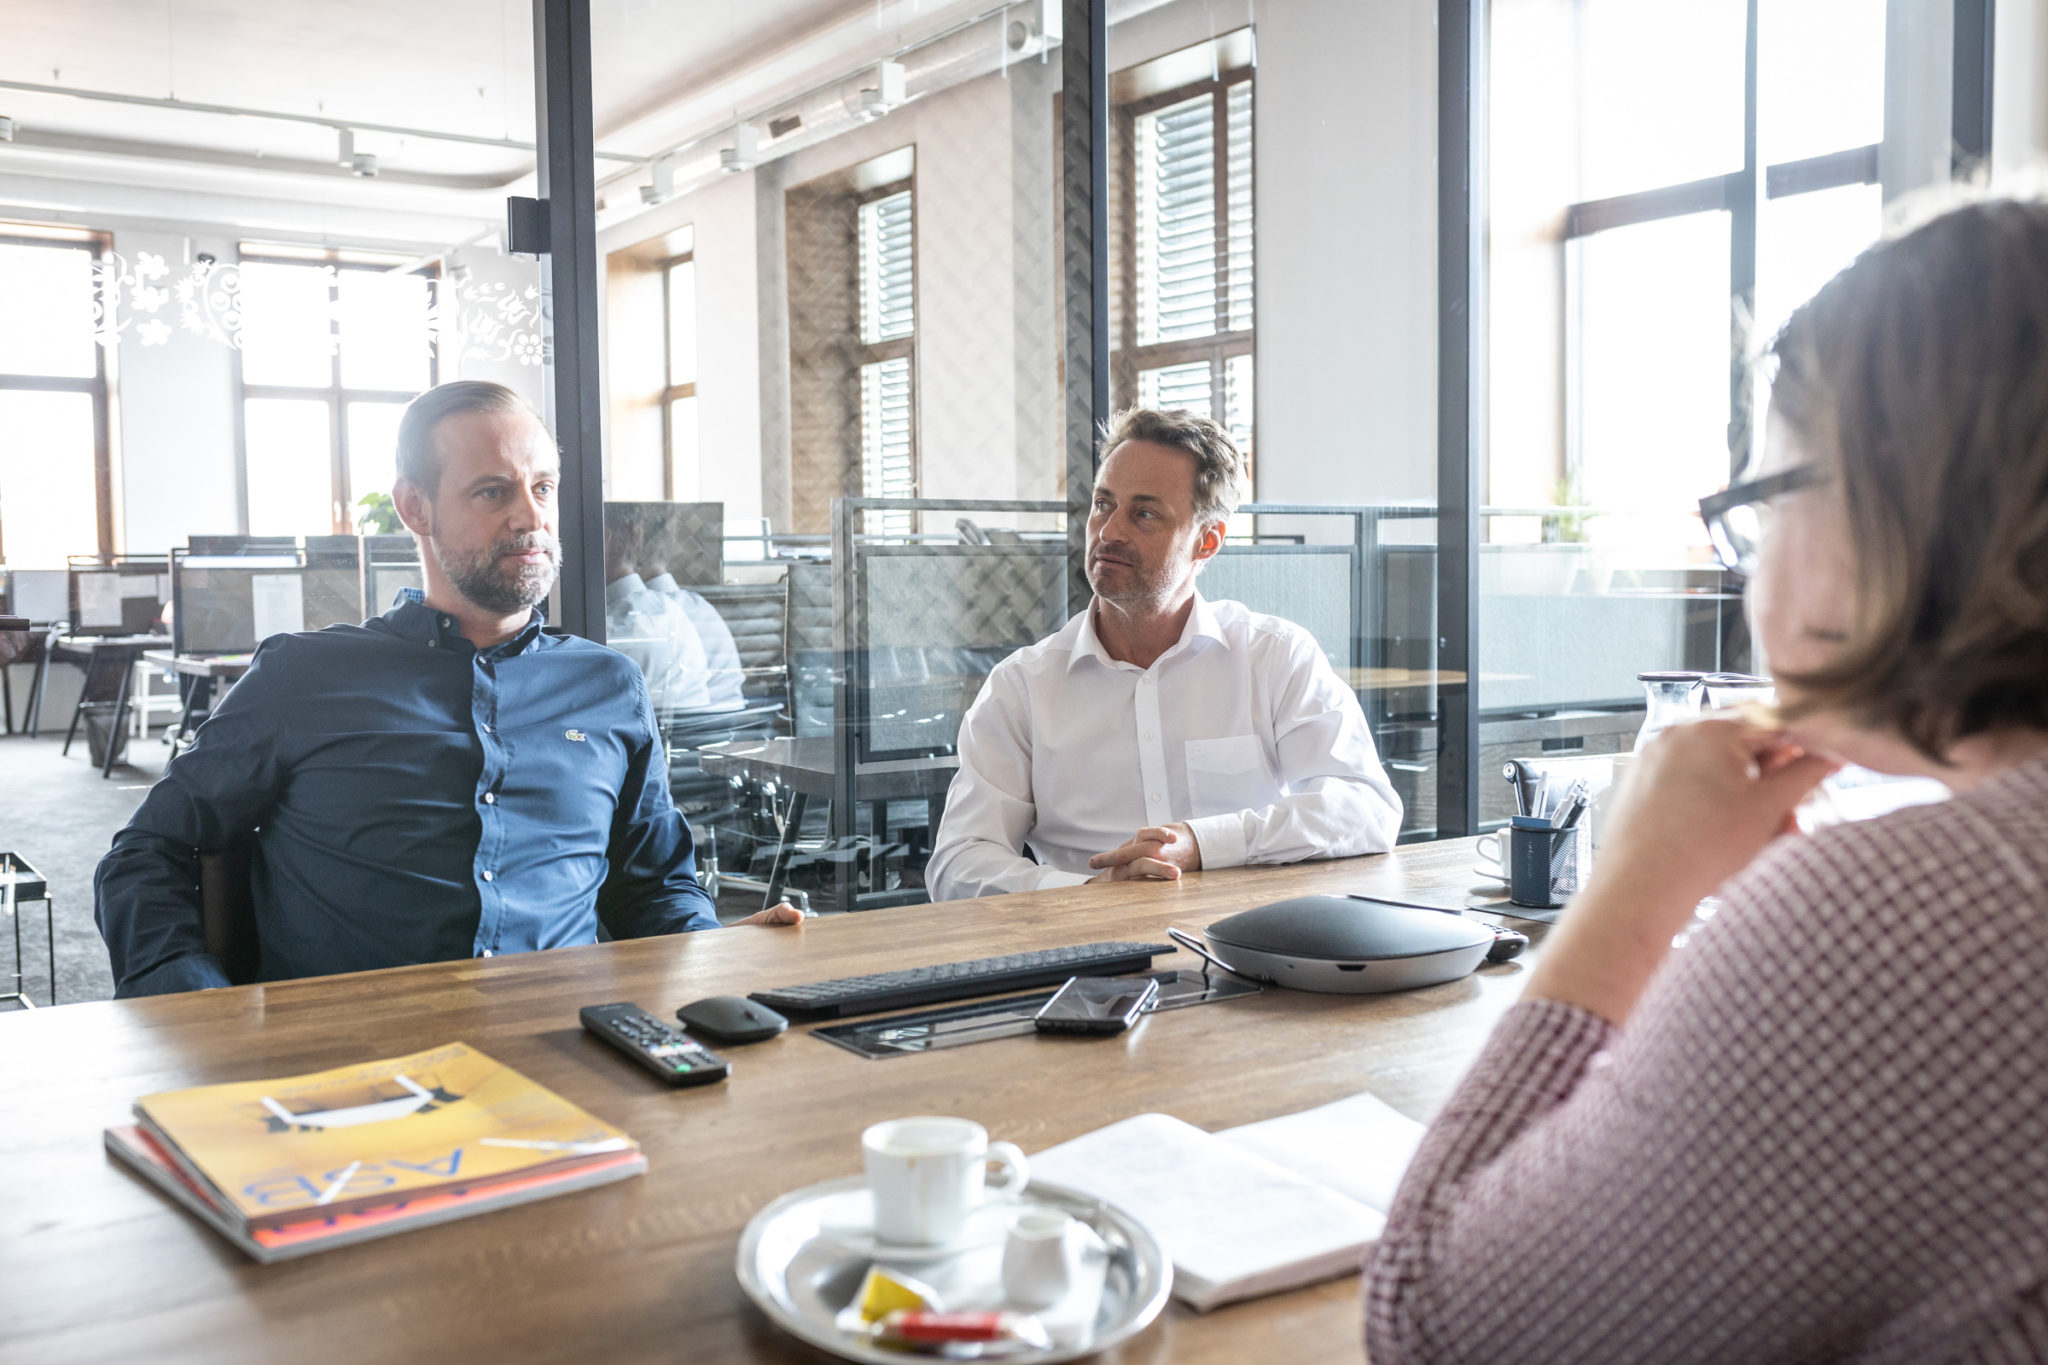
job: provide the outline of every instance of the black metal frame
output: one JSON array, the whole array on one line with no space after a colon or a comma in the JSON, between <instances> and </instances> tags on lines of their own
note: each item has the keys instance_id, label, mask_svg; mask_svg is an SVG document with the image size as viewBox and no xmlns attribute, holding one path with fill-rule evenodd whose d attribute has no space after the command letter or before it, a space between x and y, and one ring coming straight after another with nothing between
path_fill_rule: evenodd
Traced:
<instances>
[{"instance_id":1,"label":"black metal frame","mask_svg":"<svg viewBox=\"0 0 2048 1365\"><path fill-rule=\"evenodd\" d=\"M1438 837L1454 837L1478 833L1478 722L1477 693L1479 498L1484 388L1473 376L1484 375L1486 46L1489 0L1446 0L1439 6L1438 135L1438 378L1437 669L1466 675L1465 683L1438 687L1440 727L1436 772Z\"/></svg>"},{"instance_id":2,"label":"black metal frame","mask_svg":"<svg viewBox=\"0 0 2048 1365\"><path fill-rule=\"evenodd\" d=\"M601 643L605 638L600 342L595 212L597 197L589 0L533 0L538 188L547 230L547 251L541 256L542 294L549 301L544 322L551 381L545 415L561 448L560 530L564 546L556 627Z\"/></svg>"}]
</instances>

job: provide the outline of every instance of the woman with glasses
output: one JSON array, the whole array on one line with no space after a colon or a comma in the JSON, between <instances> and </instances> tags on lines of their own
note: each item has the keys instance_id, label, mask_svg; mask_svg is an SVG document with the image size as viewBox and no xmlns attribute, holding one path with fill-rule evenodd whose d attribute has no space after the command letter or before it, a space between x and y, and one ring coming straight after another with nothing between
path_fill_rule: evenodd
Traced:
<instances>
[{"instance_id":1,"label":"woman with glasses","mask_svg":"<svg viewBox=\"0 0 2048 1365\"><path fill-rule=\"evenodd\" d=\"M1367 1341L1372 1362L1981 1361L2048 1360L2048 205L1999 199L1959 207L1871 248L1794 316L1771 348L1777 369L1759 476L1702 504L1719 551L1745 575L1754 637L1779 689L1778 721L1713 717L1665 732L1636 762L1593 875L1546 942L1526 986L1415 1156L1367 1273ZM1793 808L1842 762L1943 780L1953 799L1798 837ZM1725 906L1675 952L1671 943L1709 893Z\"/></svg>"}]
</instances>

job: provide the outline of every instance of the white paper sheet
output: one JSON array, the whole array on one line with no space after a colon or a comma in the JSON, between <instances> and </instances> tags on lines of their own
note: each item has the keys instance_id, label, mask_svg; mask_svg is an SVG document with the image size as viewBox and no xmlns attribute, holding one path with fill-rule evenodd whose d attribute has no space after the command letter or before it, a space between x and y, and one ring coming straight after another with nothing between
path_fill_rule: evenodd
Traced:
<instances>
[{"instance_id":1,"label":"white paper sheet","mask_svg":"<svg viewBox=\"0 0 2048 1365\"><path fill-rule=\"evenodd\" d=\"M77 575L79 598L79 620L73 624L82 627L118 627L123 623L119 576L108 573L82 572Z\"/></svg>"},{"instance_id":2,"label":"white paper sheet","mask_svg":"<svg viewBox=\"0 0 2048 1365\"><path fill-rule=\"evenodd\" d=\"M302 578L296 574L256 574L251 577L254 636L258 644L273 634L302 632L305 626Z\"/></svg>"},{"instance_id":3,"label":"white paper sheet","mask_svg":"<svg viewBox=\"0 0 2048 1365\"><path fill-rule=\"evenodd\" d=\"M1426 1125L1405 1116L1367 1092L1314 1109L1221 1131L1216 1136L1260 1155L1300 1175L1313 1179L1383 1213L1390 1210L1396 1188L1426 1131Z\"/></svg>"}]
</instances>

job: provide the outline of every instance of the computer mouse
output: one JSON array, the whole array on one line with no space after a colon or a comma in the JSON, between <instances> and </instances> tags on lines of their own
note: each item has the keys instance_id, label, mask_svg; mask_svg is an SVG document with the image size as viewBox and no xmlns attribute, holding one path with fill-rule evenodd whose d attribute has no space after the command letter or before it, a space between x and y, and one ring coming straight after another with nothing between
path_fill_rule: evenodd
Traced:
<instances>
[{"instance_id":1,"label":"computer mouse","mask_svg":"<svg viewBox=\"0 0 2048 1365\"><path fill-rule=\"evenodd\" d=\"M788 1028L788 1020L777 1012L744 997L730 996L715 996L696 1001L677 1010L677 1017L687 1030L720 1042L742 1044L759 1041L778 1035Z\"/></svg>"},{"instance_id":2,"label":"computer mouse","mask_svg":"<svg viewBox=\"0 0 2048 1365\"><path fill-rule=\"evenodd\" d=\"M1486 955L1486 961L1493 963L1505 962L1519 955L1529 943L1528 937L1520 932L1494 926L1495 942Z\"/></svg>"}]
</instances>

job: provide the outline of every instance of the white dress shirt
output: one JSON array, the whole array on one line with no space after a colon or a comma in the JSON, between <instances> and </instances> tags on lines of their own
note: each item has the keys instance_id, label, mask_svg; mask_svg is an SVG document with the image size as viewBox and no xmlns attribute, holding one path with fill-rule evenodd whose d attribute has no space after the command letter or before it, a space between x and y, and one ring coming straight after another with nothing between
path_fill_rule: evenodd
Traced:
<instances>
[{"instance_id":1,"label":"white dress shirt","mask_svg":"<svg viewBox=\"0 0 2048 1365\"><path fill-rule=\"evenodd\" d=\"M1148 670L1110 658L1094 629L1092 606L1054 635L1007 658L993 671L961 724L959 764L926 874L934 901L1082 883L1092 877L1089 857L1124 845L1141 827L1186 822L1194 832L1205 869L1385 852L1398 837L1402 807L1381 766L1361 709L1307 632L1289 621L1197 595L1185 633Z\"/></svg>"},{"instance_id":2,"label":"white dress shirt","mask_svg":"<svg viewBox=\"0 0 2048 1365\"><path fill-rule=\"evenodd\" d=\"M664 572L648 582L647 587L681 610L694 628L703 650L707 672L708 710L736 709L743 706L744 672L732 631L716 608L704 597L678 585L672 574Z\"/></svg>"},{"instance_id":3,"label":"white dress shirt","mask_svg":"<svg viewBox=\"0 0 2048 1365\"><path fill-rule=\"evenodd\" d=\"M656 710L705 708L710 700L705 651L694 626L679 606L647 586L637 573L630 573L606 586L607 643L634 660L642 669Z\"/></svg>"}]
</instances>

